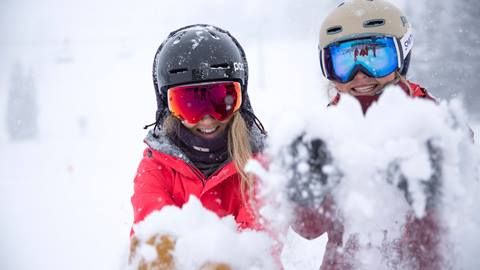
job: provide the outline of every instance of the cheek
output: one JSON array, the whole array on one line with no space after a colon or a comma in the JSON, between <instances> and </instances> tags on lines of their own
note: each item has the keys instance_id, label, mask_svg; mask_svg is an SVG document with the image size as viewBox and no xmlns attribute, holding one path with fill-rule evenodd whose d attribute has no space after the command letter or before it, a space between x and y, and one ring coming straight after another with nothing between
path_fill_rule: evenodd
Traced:
<instances>
[{"instance_id":1,"label":"cheek","mask_svg":"<svg viewBox=\"0 0 480 270\"><path fill-rule=\"evenodd\" d=\"M393 81L394 79L395 81L395 73L392 73L386 76L381 78L377 78L376 80L380 86L381 85L383 87L387 84Z\"/></svg>"},{"instance_id":2,"label":"cheek","mask_svg":"<svg viewBox=\"0 0 480 270\"><path fill-rule=\"evenodd\" d=\"M230 123L232 121L233 117L231 117L223 121L219 121L217 122L221 125L226 125Z\"/></svg>"},{"instance_id":3,"label":"cheek","mask_svg":"<svg viewBox=\"0 0 480 270\"><path fill-rule=\"evenodd\" d=\"M335 87L338 91L342 92L346 92L351 89L350 88L350 87L348 83L344 83L334 82Z\"/></svg>"},{"instance_id":4,"label":"cheek","mask_svg":"<svg viewBox=\"0 0 480 270\"><path fill-rule=\"evenodd\" d=\"M229 123L230 124L232 121L233 123L233 116L231 116L231 117L223 121L218 121L221 130L225 130Z\"/></svg>"},{"instance_id":5,"label":"cheek","mask_svg":"<svg viewBox=\"0 0 480 270\"><path fill-rule=\"evenodd\" d=\"M195 124L191 124L186 121L181 121L182 125L183 125L187 128L189 129L193 129L195 126Z\"/></svg>"},{"instance_id":6,"label":"cheek","mask_svg":"<svg viewBox=\"0 0 480 270\"><path fill-rule=\"evenodd\" d=\"M220 127L220 130L225 130L225 129L227 126L229 122L229 120L224 120L226 121L219 121L218 123Z\"/></svg>"}]
</instances>

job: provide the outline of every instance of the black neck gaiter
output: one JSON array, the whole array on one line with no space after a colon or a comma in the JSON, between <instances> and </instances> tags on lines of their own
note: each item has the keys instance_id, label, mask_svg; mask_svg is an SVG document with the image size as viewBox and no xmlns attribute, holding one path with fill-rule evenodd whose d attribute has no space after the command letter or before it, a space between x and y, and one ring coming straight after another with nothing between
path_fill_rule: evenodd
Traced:
<instances>
[{"instance_id":1,"label":"black neck gaiter","mask_svg":"<svg viewBox=\"0 0 480 270\"><path fill-rule=\"evenodd\" d=\"M190 130L180 123L178 125L177 132L168 137L181 149L197 169L199 169L207 178L217 170L229 159L228 148L228 133L225 129L223 133L216 137L211 139L206 139L195 135Z\"/></svg>"}]
</instances>

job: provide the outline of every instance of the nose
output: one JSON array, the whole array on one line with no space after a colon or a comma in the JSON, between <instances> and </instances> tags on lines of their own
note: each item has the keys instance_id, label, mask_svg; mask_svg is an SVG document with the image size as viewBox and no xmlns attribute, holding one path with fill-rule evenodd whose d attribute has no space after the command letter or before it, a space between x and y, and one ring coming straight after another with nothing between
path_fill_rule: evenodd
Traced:
<instances>
[{"instance_id":1,"label":"nose","mask_svg":"<svg viewBox=\"0 0 480 270\"><path fill-rule=\"evenodd\" d=\"M358 71L355 75L353 79L355 80L356 79L362 79L368 77L367 75L360 71Z\"/></svg>"},{"instance_id":2,"label":"nose","mask_svg":"<svg viewBox=\"0 0 480 270\"><path fill-rule=\"evenodd\" d=\"M199 122L202 122L204 124L208 124L215 121L215 117L214 119L211 115L207 114L206 115L205 114Z\"/></svg>"}]
</instances>

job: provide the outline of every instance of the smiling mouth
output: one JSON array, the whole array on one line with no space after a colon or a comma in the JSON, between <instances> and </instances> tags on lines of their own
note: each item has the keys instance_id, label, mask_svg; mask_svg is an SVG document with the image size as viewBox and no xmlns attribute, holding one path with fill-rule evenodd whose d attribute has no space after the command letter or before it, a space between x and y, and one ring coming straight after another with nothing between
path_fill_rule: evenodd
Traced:
<instances>
[{"instance_id":1,"label":"smiling mouth","mask_svg":"<svg viewBox=\"0 0 480 270\"><path fill-rule=\"evenodd\" d=\"M198 131L203 134L211 134L216 132L220 126L214 126L216 127L208 128L197 128L197 132Z\"/></svg>"},{"instance_id":2,"label":"smiling mouth","mask_svg":"<svg viewBox=\"0 0 480 270\"><path fill-rule=\"evenodd\" d=\"M369 93L373 91L373 90L377 88L378 84L372 84L363 86L352 87L352 90L358 93Z\"/></svg>"}]
</instances>

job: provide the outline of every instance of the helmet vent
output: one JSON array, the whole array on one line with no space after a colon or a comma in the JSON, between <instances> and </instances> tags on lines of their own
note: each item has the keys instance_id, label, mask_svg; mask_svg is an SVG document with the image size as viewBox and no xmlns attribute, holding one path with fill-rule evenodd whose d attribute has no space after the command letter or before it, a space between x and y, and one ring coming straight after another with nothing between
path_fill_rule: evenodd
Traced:
<instances>
[{"instance_id":1,"label":"helmet vent","mask_svg":"<svg viewBox=\"0 0 480 270\"><path fill-rule=\"evenodd\" d=\"M343 30L342 26L335 26L328 28L326 32L327 32L327 35L331 35L336 34L342 31Z\"/></svg>"},{"instance_id":2,"label":"helmet vent","mask_svg":"<svg viewBox=\"0 0 480 270\"><path fill-rule=\"evenodd\" d=\"M377 27L381 26L385 24L385 20L383 19L373 19L371 20L365 21L363 24L364 27L367 28L373 27Z\"/></svg>"},{"instance_id":3,"label":"helmet vent","mask_svg":"<svg viewBox=\"0 0 480 270\"><path fill-rule=\"evenodd\" d=\"M212 31L208 30L207 31L212 37L213 38L217 40L221 39L220 38L219 36Z\"/></svg>"},{"instance_id":4,"label":"helmet vent","mask_svg":"<svg viewBox=\"0 0 480 270\"><path fill-rule=\"evenodd\" d=\"M177 37L174 39L173 44L178 44L181 40L184 34L185 36L186 32L187 31L182 31L184 32L179 33Z\"/></svg>"},{"instance_id":5,"label":"helmet vent","mask_svg":"<svg viewBox=\"0 0 480 270\"><path fill-rule=\"evenodd\" d=\"M209 66L213 69L229 69L230 67L231 66L227 63L224 63L220 64L216 64Z\"/></svg>"},{"instance_id":6,"label":"helmet vent","mask_svg":"<svg viewBox=\"0 0 480 270\"><path fill-rule=\"evenodd\" d=\"M169 73L172 74L176 74L185 72L189 69L185 68L178 68L180 69L175 69L169 70Z\"/></svg>"}]
</instances>

